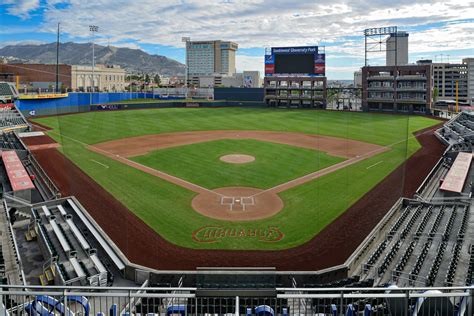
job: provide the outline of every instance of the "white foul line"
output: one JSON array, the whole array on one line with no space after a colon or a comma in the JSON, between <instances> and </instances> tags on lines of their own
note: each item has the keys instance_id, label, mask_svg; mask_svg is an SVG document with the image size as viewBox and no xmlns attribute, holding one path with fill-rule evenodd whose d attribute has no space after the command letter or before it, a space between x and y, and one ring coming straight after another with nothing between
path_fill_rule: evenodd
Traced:
<instances>
[{"instance_id":1,"label":"white foul line","mask_svg":"<svg viewBox=\"0 0 474 316\"><path fill-rule=\"evenodd\" d=\"M90 159L90 161L94 162L108 169L109 167L109 166L102 163L93 159Z\"/></svg>"},{"instance_id":2,"label":"white foul line","mask_svg":"<svg viewBox=\"0 0 474 316\"><path fill-rule=\"evenodd\" d=\"M376 166L381 163L383 163L383 161L380 161L372 165L367 167L366 169L369 169Z\"/></svg>"}]
</instances>

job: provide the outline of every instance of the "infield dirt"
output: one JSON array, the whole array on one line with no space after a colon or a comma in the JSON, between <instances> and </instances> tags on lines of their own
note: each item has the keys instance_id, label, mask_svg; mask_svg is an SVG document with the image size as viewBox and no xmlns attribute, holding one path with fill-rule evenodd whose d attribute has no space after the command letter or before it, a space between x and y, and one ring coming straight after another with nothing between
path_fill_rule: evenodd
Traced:
<instances>
[{"instance_id":1,"label":"infield dirt","mask_svg":"<svg viewBox=\"0 0 474 316\"><path fill-rule=\"evenodd\" d=\"M199 193L192 201L192 208L203 215L216 219L231 221L246 221L264 219L274 215L283 208L284 204L277 194L358 162L388 150L390 148L353 140L324 136L285 132L251 131L206 131L204 132L185 132L150 135L121 139L88 146L90 150L98 153L187 189ZM322 151L334 156L349 158L341 162L280 184L266 190L258 190L250 195L250 191L256 189L235 187L231 189L225 188L211 190L159 170L154 169L129 159L130 156L145 154L155 150L220 139L256 139ZM245 205L242 199L251 201ZM241 212L235 212L235 209L243 208ZM226 200L233 200L227 203Z\"/></svg>"},{"instance_id":2,"label":"infield dirt","mask_svg":"<svg viewBox=\"0 0 474 316\"><path fill-rule=\"evenodd\" d=\"M252 139L323 151L332 156L350 158L380 149L382 147L377 145L349 139L318 135L289 132L257 131L223 131L201 131L170 133L140 136L121 139L96 144L91 147L107 153L124 157L130 157L144 155L152 151L167 148L180 146L209 141L227 139Z\"/></svg>"}]
</instances>

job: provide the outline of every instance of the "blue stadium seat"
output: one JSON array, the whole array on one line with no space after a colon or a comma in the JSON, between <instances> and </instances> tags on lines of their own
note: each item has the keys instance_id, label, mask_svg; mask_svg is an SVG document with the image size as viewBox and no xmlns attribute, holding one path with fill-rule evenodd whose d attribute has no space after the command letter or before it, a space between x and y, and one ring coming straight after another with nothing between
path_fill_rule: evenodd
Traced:
<instances>
[{"instance_id":1,"label":"blue stadium seat","mask_svg":"<svg viewBox=\"0 0 474 316\"><path fill-rule=\"evenodd\" d=\"M270 306L266 305L260 305L255 308L255 314L258 316L273 316L275 315L274 311Z\"/></svg>"},{"instance_id":2,"label":"blue stadium seat","mask_svg":"<svg viewBox=\"0 0 474 316\"><path fill-rule=\"evenodd\" d=\"M355 311L353 305L354 304L348 304L347 310L345 314L345 316L355 316Z\"/></svg>"}]
</instances>

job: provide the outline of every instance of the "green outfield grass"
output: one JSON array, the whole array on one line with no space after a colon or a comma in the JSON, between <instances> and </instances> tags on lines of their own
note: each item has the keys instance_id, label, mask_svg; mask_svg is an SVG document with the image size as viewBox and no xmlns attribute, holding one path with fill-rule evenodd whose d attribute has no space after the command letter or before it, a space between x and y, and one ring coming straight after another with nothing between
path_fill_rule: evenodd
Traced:
<instances>
[{"instance_id":1,"label":"green outfield grass","mask_svg":"<svg viewBox=\"0 0 474 316\"><path fill-rule=\"evenodd\" d=\"M148 154L132 158L136 162L173 175L204 187L211 189L234 186L241 186L266 189L327 167L345 160L342 158L334 157L319 151L291 146L248 139L242 140L218 140L158 150ZM254 162L243 164L230 164L219 160L221 156L234 153L251 155L256 158Z\"/></svg>"},{"instance_id":2,"label":"green outfield grass","mask_svg":"<svg viewBox=\"0 0 474 316\"><path fill-rule=\"evenodd\" d=\"M215 249L283 249L296 246L308 241L359 199L418 149L419 145L411 133L438 123L426 117L344 112L265 109L223 108L179 108L144 110L84 113L80 114L36 119L40 123L50 126L53 130L48 133L62 144L63 153L144 221L167 240L183 247ZM249 130L292 131L354 139L390 147L390 151L375 156L281 193L285 206L281 212L270 218L249 223L230 223L204 217L193 210L190 203L195 194L182 188L86 149L85 145L134 136L170 132L203 130L239 130ZM215 243L198 243L191 238L192 232L205 225L219 225L231 228L266 228L271 225L277 227L286 235L278 243L261 242L256 239L227 238ZM216 174L208 171L209 165L199 171L214 179Z\"/></svg>"}]
</instances>

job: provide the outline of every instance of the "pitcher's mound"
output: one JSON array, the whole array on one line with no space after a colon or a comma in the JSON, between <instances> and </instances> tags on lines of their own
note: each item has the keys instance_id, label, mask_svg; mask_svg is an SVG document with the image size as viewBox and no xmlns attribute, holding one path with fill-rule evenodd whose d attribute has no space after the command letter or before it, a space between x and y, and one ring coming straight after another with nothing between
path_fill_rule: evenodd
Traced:
<instances>
[{"instance_id":1,"label":"pitcher's mound","mask_svg":"<svg viewBox=\"0 0 474 316\"><path fill-rule=\"evenodd\" d=\"M205 193L198 194L192 201L192 206L196 211L205 216L217 219L229 221L245 221L256 220L270 217L276 214L283 208L284 204L277 194L259 189L244 187L228 187L216 189Z\"/></svg>"},{"instance_id":2,"label":"pitcher's mound","mask_svg":"<svg viewBox=\"0 0 474 316\"><path fill-rule=\"evenodd\" d=\"M250 155L240 154L228 154L230 155L225 155L220 157L220 160L224 162L238 164L242 164L251 162L255 161L255 157Z\"/></svg>"}]
</instances>

